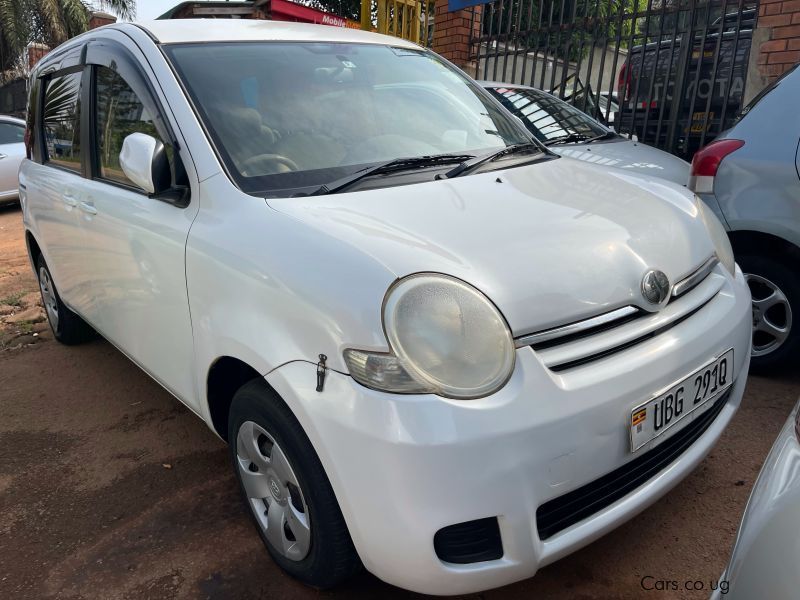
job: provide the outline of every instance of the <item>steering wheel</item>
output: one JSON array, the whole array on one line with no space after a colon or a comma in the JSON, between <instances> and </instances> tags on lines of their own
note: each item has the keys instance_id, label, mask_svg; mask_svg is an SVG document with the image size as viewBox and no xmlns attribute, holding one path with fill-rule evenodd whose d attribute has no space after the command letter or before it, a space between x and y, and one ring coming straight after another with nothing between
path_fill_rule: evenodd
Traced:
<instances>
[{"instance_id":1,"label":"steering wheel","mask_svg":"<svg viewBox=\"0 0 800 600\"><path fill-rule=\"evenodd\" d=\"M301 169L296 163L287 157L277 154L260 154L249 158L242 163L242 174L246 176L253 176L271 174L290 171L297 171ZM275 168L281 166L285 168Z\"/></svg>"}]
</instances>

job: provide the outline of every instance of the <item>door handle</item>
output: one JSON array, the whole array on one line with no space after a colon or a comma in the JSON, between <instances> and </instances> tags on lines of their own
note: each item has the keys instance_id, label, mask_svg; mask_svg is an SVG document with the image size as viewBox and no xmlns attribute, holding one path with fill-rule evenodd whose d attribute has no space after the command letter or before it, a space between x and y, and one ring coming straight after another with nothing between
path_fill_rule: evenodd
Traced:
<instances>
[{"instance_id":1,"label":"door handle","mask_svg":"<svg viewBox=\"0 0 800 600\"><path fill-rule=\"evenodd\" d=\"M94 205L90 203L85 201L81 201L80 206L81 210L91 215L97 215L97 210Z\"/></svg>"},{"instance_id":2,"label":"door handle","mask_svg":"<svg viewBox=\"0 0 800 600\"><path fill-rule=\"evenodd\" d=\"M66 193L62 195L62 200L64 204L70 207L76 207L78 203L77 199L73 196L70 194Z\"/></svg>"},{"instance_id":3,"label":"door handle","mask_svg":"<svg viewBox=\"0 0 800 600\"><path fill-rule=\"evenodd\" d=\"M7 156L7 155L0 153L0 160L6 158Z\"/></svg>"}]
</instances>

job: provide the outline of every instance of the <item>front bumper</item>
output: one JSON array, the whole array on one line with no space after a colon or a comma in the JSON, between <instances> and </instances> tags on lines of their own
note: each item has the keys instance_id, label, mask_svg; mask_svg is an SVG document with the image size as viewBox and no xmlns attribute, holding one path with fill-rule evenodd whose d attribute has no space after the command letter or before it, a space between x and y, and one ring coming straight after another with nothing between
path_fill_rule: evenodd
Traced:
<instances>
[{"instance_id":1,"label":"front bumper","mask_svg":"<svg viewBox=\"0 0 800 600\"><path fill-rule=\"evenodd\" d=\"M796 598L800 589L800 572L797 567L800 562L800 475L800 446L795 431L795 416L800 407L799 403L788 418L762 468L747 505L737 537L729 564L712 598L741 599L762 598L781 599ZM727 589L726 595L720 592Z\"/></svg>"},{"instance_id":2,"label":"front bumper","mask_svg":"<svg viewBox=\"0 0 800 600\"><path fill-rule=\"evenodd\" d=\"M736 411L742 397L749 364L751 320L750 296L739 269L717 296L692 317L653 338L592 363L557 373L547 369L529 346L518 350L516 370L508 384L498 393L480 400L454 401L426 395L400 396L365 389L346 375L330 372L323 394L315 392L311 366L304 362L290 363L267 375L268 381L292 408L318 453L334 489L357 550L367 569L387 582L419 592L437 594L468 593L499 586L532 576L540 568L587 544L634 516L673 487L704 458ZM626 424L633 408L728 348L734 348L735 381L726 405L702 435L674 461L628 495L544 541L537 533L536 512L540 505L595 480L650 450L649 445L631 455ZM446 526L488 517L498 517L504 556L496 560L460 565L442 562L434 551L434 534Z\"/></svg>"}]
</instances>

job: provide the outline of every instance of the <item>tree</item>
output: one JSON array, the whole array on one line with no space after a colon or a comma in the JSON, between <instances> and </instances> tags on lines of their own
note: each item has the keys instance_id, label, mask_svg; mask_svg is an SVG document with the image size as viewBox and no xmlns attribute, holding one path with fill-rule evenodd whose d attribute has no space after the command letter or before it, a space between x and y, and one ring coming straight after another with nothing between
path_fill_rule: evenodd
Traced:
<instances>
[{"instance_id":1,"label":"tree","mask_svg":"<svg viewBox=\"0 0 800 600\"><path fill-rule=\"evenodd\" d=\"M24 50L29 42L44 43L52 48L87 30L92 9L88 0L0 0L0 74L5 71L24 66ZM132 19L135 15L135 0L100 0L94 3L99 7L112 10L122 19Z\"/></svg>"},{"instance_id":2,"label":"tree","mask_svg":"<svg viewBox=\"0 0 800 600\"><path fill-rule=\"evenodd\" d=\"M356 21L360 21L361 7L361 0L301 0L302 3L314 8L338 15L342 17Z\"/></svg>"}]
</instances>

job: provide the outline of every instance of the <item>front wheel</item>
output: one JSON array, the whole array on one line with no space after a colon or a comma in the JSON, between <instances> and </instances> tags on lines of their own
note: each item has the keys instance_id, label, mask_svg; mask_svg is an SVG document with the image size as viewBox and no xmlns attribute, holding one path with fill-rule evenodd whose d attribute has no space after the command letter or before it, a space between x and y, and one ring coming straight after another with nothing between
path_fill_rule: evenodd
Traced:
<instances>
[{"instance_id":1,"label":"front wheel","mask_svg":"<svg viewBox=\"0 0 800 600\"><path fill-rule=\"evenodd\" d=\"M764 372L787 366L791 360L795 360L800 349L800 323L795 321L800 318L800 286L791 268L780 259L770 256L743 255L736 257L751 291L752 301L753 331L751 361L751 370Z\"/></svg>"},{"instance_id":2,"label":"front wheel","mask_svg":"<svg viewBox=\"0 0 800 600\"><path fill-rule=\"evenodd\" d=\"M280 398L262 380L255 380L242 387L235 395L230 409L228 438L232 459L243 498L265 546L276 563L289 574L306 584L323 589L332 587L348 579L362 567L333 491L318 457L297 420Z\"/></svg>"}]
</instances>

